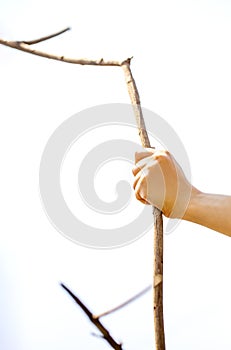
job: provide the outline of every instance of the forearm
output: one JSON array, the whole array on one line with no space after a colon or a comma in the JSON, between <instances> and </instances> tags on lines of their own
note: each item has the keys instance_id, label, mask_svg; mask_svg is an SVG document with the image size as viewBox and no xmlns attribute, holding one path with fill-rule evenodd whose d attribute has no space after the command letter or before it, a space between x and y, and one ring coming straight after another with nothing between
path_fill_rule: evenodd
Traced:
<instances>
[{"instance_id":1,"label":"forearm","mask_svg":"<svg viewBox=\"0 0 231 350\"><path fill-rule=\"evenodd\" d=\"M231 236L231 196L219 195L213 194L209 194L198 191L192 195L189 205L183 218L185 220L193 222L207 227L229 236Z\"/></svg>"}]
</instances>

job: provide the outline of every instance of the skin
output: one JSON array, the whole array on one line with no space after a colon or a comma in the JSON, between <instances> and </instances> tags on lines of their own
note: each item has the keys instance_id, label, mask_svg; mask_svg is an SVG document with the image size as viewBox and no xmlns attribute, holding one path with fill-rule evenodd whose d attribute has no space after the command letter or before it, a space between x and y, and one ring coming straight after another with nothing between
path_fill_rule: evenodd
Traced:
<instances>
[{"instance_id":1,"label":"skin","mask_svg":"<svg viewBox=\"0 0 231 350\"><path fill-rule=\"evenodd\" d=\"M178 218L199 224L229 236L231 236L231 196L216 194L211 194L202 192L190 184L186 178L180 166L169 152L164 150L162 151L149 148L135 154L135 166L132 171L134 176L134 182L133 186L136 198L144 204L152 205L160 209L166 217Z\"/></svg>"}]
</instances>

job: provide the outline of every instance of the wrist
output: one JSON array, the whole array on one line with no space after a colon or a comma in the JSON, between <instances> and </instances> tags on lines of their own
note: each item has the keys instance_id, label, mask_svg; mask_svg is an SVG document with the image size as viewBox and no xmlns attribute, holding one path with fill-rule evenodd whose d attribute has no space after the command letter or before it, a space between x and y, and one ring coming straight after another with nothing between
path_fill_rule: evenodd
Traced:
<instances>
[{"instance_id":1,"label":"wrist","mask_svg":"<svg viewBox=\"0 0 231 350\"><path fill-rule=\"evenodd\" d=\"M193 186L192 188L191 195L185 212L182 218L183 220L192 221L198 216L198 211L200 207L200 203L204 195L205 194Z\"/></svg>"}]
</instances>

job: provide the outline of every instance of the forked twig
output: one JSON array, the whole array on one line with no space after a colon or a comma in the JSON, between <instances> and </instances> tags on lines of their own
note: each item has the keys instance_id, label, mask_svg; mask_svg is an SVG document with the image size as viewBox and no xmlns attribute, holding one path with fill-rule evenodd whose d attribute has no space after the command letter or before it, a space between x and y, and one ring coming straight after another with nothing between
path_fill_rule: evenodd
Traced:
<instances>
[{"instance_id":1,"label":"forked twig","mask_svg":"<svg viewBox=\"0 0 231 350\"><path fill-rule=\"evenodd\" d=\"M140 99L137 87L131 71L130 65L131 57L123 61L105 60L102 58L98 60L91 60L83 58L79 59L60 56L33 49L30 45L44 41L68 31L69 27L64 30L42 38L30 41L7 41L0 38L0 44L16 49L35 55L63 62L75 64L86 65L109 66L117 66L122 67L124 73L129 94L134 111L141 141L143 147L150 147L150 143L146 129L140 102ZM154 288L154 316L155 334L156 350L165 350L164 322L163 317L163 227L162 214L160 210L154 207L153 206L154 226L154 280L153 284Z\"/></svg>"},{"instance_id":2,"label":"forked twig","mask_svg":"<svg viewBox=\"0 0 231 350\"><path fill-rule=\"evenodd\" d=\"M1 38L0 39L0 44L28 53L38 56L67 63L85 65L110 66L120 66L124 62L120 61L110 60L105 60L101 58L97 60L91 60L84 58L78 58L80 59L66 57L62 55L57 55L45 52L32 48L31 46L40 42L45 41L60 35L64 33L69 30L71 29L69 27L65 29L53 34L33 40L29 41L8 41Z\"/></svg>"},{"instance_id":3,"label":"forked twig","mask_svg":"<svg viewBox=\"0 0 231 350\"><path fill-rule=\"evenodd\" d=\"M103 325L98 318L95 318L93 314L91 312L81 300L71 291L63 284L61 282L61 285L74 300L81 308L85 313L88 317L91 322L95 325L102 334L104 339L110 344L113 349L118 350L122 350L122 345L116 342L110 334L109 332Z\"/></svg>"}]
</instances>

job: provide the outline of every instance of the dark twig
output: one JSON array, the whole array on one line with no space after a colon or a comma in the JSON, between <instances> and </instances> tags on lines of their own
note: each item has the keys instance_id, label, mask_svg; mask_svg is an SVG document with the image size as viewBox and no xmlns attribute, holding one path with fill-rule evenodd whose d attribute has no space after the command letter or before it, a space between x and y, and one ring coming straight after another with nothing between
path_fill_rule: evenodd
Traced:
<instances>
[{"instance_id":1,"label":"dark twig","mask_svg":"<svg viewBox=\"0 0 231 350\"><path fill-rule=\"evenodd\" d=\"M113 349L118 350L122 350L122 345L116 342L112 337L109 332L102 324L99 320L100 319L95 318L93 314L91 312L79 298L73 293L63 284L61 283L62 288L64 288L67 292L81 308L85 313L88 317L91 322L95 325L102 334L104 339L110 344Z\"/></svg>"},{"instance_id":2,"label":"dark twig","mask_svg":"<svg viewBox=\"0 0 231 350\"><path fill-rule=\"evenodd\" d=\"M29 45L33 45L39 43L43 41L45 41L60 35L72 29L69 27L66 28L60 31L50 35L37 39L29 41L21 41L18 43L23 43Z\"/></svg>"},{"instance_id":3,"label":"dark twig","mask_svg":"<svg viewBox=\"0 0 231 350\"><path fill-rule=\"evenodd\" d=\"M131 298L117 306L107 311L93 317L100 319L98 318L100 318L108 315L117 311L122 308L126 306L140 297L149 291L152 287L151 285L150 285L140 292Z\"/></svg>"}]
</instances>

